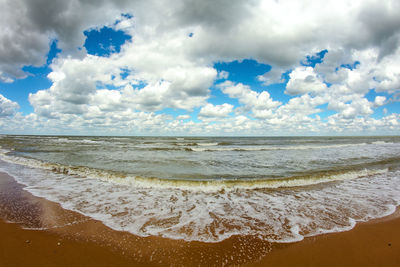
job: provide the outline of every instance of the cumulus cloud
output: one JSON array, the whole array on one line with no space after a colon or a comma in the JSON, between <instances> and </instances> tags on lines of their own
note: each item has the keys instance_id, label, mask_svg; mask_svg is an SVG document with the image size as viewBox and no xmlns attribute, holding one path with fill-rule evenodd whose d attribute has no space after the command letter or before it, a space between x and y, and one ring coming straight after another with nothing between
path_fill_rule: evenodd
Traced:
<instances>
[{"instance_id":1,"label":"cumulus cloud","mask_svg":"<svg viewBox=\"0 0 400 267\"><path fill-rule=\"evenodd\" d=\"M14 115L19 107L19 106L17 103L10 100L6 98L2 95L0 93L0 117L5 117Z\"/></svg>"},{"instance_id":2,"label":"cumulus cloud","mask_svg":"<svg viewBox=\"0 0 400 267\"><path fill-rule=\"evenodd\" d=\"M275 67L271 67L273 68L268 72L262 75L260 75L256 78L260 81L264 83L263 84L267 86L271 84L279 83L283 83L286 81L282 78L282 74L286 71L285 70L280 68Z\"/></svg>"},{"instance_id":3,"label":"cumulus cloud","mask_svg":"<svg viewBox=\"0 0 400 267\"><path fill-rule=\"evenodd\" d=\"M298 130L316 131L329 127L337 129L345 124L359 126L345 129L369 129L366 124L378 125L379 121L369 119L375 108L395 100L400 88L400 2L395 0L317 1L281 1L267 0L235 1L219 0L213 1L179 0L172 3L159 1L93 0L54 1L3 0L0 12L0 81L9 83L27 75L21 68L25 65L44 65L51 40L56 39L62 51L50 66L51 72L48 77L53 82L50 88L30 94L29 100L35 112L24 119L39 124L46 120L57 120L78 129L113 126L152 130L162 126L195 132L200 129L227 131L233 126L244 130L265 131L291 128ZM246 84L229 81L229 73L212 68L215 62L241 60L248 58L273 66L270 71L256 78L266 86L285 82L281 74L289 72L285 91L290 100L273 99L270 89L255 89ZM132 42L124 43L120 52L104 57L88 55L83 47L85 37L83 31L104 26L105 24L132 36ZM190 111L200 107L199 118L224 118L216 124L208 125L204 121L199 124L189 121L183 122L189 117L179 117L174 122L168 115L162 116L154 114L166 108ZM207 102L212 93L210 89L216 82L218 88L233 101L222 105L213 105ZM301 65L305 57L328 49L321 63ZM394 127L398 117L382 118L384 127ZM371 90L387 96L377 96L373 102L365 97ZM333 111L334 115L321 119L318 114L326 108ZM127 13L133 16L122 16Z\"/></svg>"},{"instance_id":4,"label":"cumulus cloud","mask_svg":"<svg viewBox=\"0 0 400 267\"><path fill-rule=\"evenodd\" d=\"M350 103L346 103L345 101L335 100L331 100L328 107L337 111L339 111L339 114L344 118L353 118L359 115L363 116L372 114L373 112L371 106L372 108L373 103L369 102L368 100L364 98L359 97L357 98L352 99Z\"/></svg>"},{"instance_id":5,"label":"cumulus cloud","mask_svg":"<svg viewBox=\"0 0 400 267\"><path fill-rule=\"evenodd\" d=\"M221 118L226 117L231 113L233 109L233 105L225 103L221 105L217 105L207 104L206 106L202 107L200 111L198 116L203 119L208 118Z\"/></svg>"},{"instance_id":6,"label":"cumulus cloud","mask_svg":"<svg viewBox=\"0 0 400 267\"><path fill-rule=\"evenodd\" d=\"M269 93L266 91L261 92L261 93L251 90L249 86L239 83L236 84L230 81L226 81L218 85L222 92L228 95L229 97L238 99L239 103L243 104L243 108L246 110L251 110L256 117L264 111L270 111L275 108L281 104L281 102L272 100Z\"/></svg>"},{"instance_id":7,"label":"cumulus cloud","mask_svg":"<svg viewBox=\"0 0 400 267\"><path fill-rule=\"evenodd\" d=\"M67 1L57 0L53 1L39 0L35 1L21 0L13 1L1 0L0 21L1 30L0 35L0 69L9 79L22 78L27 75L20 69L25 65L31 65L38 66L46 63L46 55L49 49L49 45L52 39L57 39L60 47L65 55L83 56L85 52L77 49L83 45L85 37L83 31L96 26L113 23L121 14L121 5L117 2L81 0Z\"/></svg>"},{"instance_id":8,"label":"cumulus cloud","mask_svg":"<svg viewBox=\"0 0 400 267\"><path fill-rule=\"evenodd\" d=\"M121 0L105 1L76 0L67 2L59 0L51 1L42 0L33 2L27 0L9 1L3 0L1 16L2 33L0 54L1 62L8 63L1 66L3 72L18 76L19 67L23 65L36 65L44 63L43 59L48 49L49 37L58 39L60 47L68 54L78 53L77 47L82 46L84 39L82 32L87 29L101 25L112 25L121 13L132 13L136 21L134 39L139 37L151 41L150 47L179 32L186 37L192 32L191 43L185 46L185 54L190 58L219 59L234 59L253 58L261 62L277 66L291 67L299 62L305 55L335 46L340 47L362 49L373 46L378 47L380 55L393 55L398 40L400 21L399 1L351 1L309 1L306 6L300 1L294 3L290 1L231 1L221 0L201 3L195 0L175 1L174 4L156 1L127 1ZM12 63L9 70L5 68ZM378 17L379 23L374 22Z\"/></svg>"},{"instance_id":9,"label":"cumulus cloud","mask_svg":"<svg viewBox=\"0 0 400 267\"><path fill-rule=\"evenodd\" d=\"M290 78L286 86L286 94L293 95L309 93L319 93L323 91L326 91L327 87L320 77L314 71L313 67L298 67L292 71L289 75Z\"/></svg>"},{"instance_id":10,"label":"cumulus cloud","mask_svg":"<svg viewBox=\"0 0 400 267\"><path fill-rule=\"evenodd\" d=\"M179 115L179 117L178 115L176 119L179 120L186 120L191 118L190 115Z\"/></svg>"}]
</instances>

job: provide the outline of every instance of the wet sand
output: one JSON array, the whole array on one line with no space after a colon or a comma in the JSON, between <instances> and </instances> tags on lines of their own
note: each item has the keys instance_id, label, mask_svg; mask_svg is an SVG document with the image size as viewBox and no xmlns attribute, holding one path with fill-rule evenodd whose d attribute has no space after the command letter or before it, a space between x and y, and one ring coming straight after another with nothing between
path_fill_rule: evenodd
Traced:
<instances>
[{"instance_id":1,"label":"wet sand","mask_svg":"<svg viewBox=\"0 0 400 267\"><path fill-rule=\"evenodd\" d=\"M0 173L0 266L163 266L211 266L234 265L263 266L400 266L400 210L391 216L359 224L351 231L323 235L307 238L301 242L286 244L272 244L253 237L233 237L218 243L188 242L155 237L138 237L128 233L111 230L100 222L62 208L56 203L33 196L6 174Z\"/></svg>"},{"instance_id":2,"label":"wet sand","mask_svg":"<svg viewBox=\"0 0 400 267\"><path fill-rule=\"evenodd\" d=\"M249 265L250 266L400 266L400 211L398 208L396 213L380 219L376 219L365 223L359 223L352 230L344 232L327 234L306 238L300 242L289 244L283 244L275 246L269 254L258 263Z\"/></svg>"}]
</instances>

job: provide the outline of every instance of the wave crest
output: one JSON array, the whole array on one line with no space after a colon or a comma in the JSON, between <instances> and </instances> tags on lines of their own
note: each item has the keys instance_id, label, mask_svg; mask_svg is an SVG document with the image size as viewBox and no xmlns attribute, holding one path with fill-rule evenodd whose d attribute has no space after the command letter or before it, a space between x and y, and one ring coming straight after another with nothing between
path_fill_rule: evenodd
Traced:
<instances>
[{"instance_id":1,"label":"wave crest","mask_svg":"<svg viewBox=\"0 0 400 267\"><path fill-rule=\"evenodd\" d=\"M104 180L115 183L128 184L136 187L147 188L151 188L155 187L162 188L175 188L193 191L211 191L267 188L267 189L296 187L307 186L324 183L337 181L348 180L380 174L388 172L388 168L372 169L360 168L352 170L341 170L343 171L332 170L295 176L278 178L276 177L271 178L267 177L262 179L218 179L220 178L206 180L202 179L169 179L154 177L147 177L131 175L126 173L98 169L82 166L70 166L54 163L44 162L34 159L27 158L8 155L6 150L0 151L1 159L8 162L20 164L28 167L45 169L50 171L67 175L73 175Z\"/></svg>"}]
</instances>

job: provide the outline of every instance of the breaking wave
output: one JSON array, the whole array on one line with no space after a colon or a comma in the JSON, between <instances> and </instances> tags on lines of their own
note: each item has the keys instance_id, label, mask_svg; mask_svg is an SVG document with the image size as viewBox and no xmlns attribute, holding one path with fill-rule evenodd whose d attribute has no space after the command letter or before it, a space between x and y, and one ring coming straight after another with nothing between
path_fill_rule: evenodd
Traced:
<instances>
[{"instance_id":1,"label":"breaking wave","mask_svg":"<svg viewBox=\"0 0 400 267\"><path fill-rule=\"evenodd\" d=\"M397 137L335 138L173 138L140 137L134 138L78 137L2 136L0 140L0 170L7 172L33 194L59 203L64 207L101 221L106 225L116 230L126 231L139 236L155 236L192 241L218 242L234 235L250 235L273 242L294 242L311 235L349 230L358 222L389 215L400 203L400 143ZM249 152L244 153L228 152L236 150Z\"/></svg>"},{"instance_id":2,"label":"breaking wave","mask_svg":"<svg viewBox=\"0 0 400 267\"><path fill-rule=\"evenodd\" d=\"M269 188L296 187L306 186L330 182L360 178L388 172L388 168L378 169L377 168L371 169L362 168L355 166L358 169L337 171L338 170L329 170L288 177L280 177L249 179L238 178L228 179L215 177L215 179L168 179L162 178L137 176L125 173L98 169L82 166L68 166L60 164L39 161L39 160L15 156L11 156L7 155L8 151L0 150L1 160L34 168L39 168L62 174L99 179L115 183L127 184L138 187L143 188L157 187L162 188L177 188L187 190L193 190L216 191L225 190L248 189ZM380 164L391 161L387 159L385 162L379 161ZM398 158L393 159L398 161ZM370 163L369 166L374 165Z\"/></svg>"}]
</instances>

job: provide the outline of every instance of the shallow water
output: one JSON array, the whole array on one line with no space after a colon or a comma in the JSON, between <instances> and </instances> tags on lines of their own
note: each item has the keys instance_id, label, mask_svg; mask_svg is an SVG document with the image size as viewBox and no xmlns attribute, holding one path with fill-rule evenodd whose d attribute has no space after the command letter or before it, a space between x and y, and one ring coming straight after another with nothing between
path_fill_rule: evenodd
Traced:
<instances>
[{"instance_id":1,"label":"shallow water","mask_svg":"<svg viewBox=\"0 0 400 267\"><path fill-rule=\"evenodd\" d=\"M177 239L217 242L228 238L233 235L253 235L265 240L276 242L290 242L300 240L305 236L351 229L357 221L363 221L390 214L400 202L400 137L277 137L225 138L128 137L0 136L0 145L2 149L0 168L25 186L29 192L59 203L65 208L73 210L102 221L113 229L127 231L140 236L161 236Z\"/></svg>"}]
</instances>

